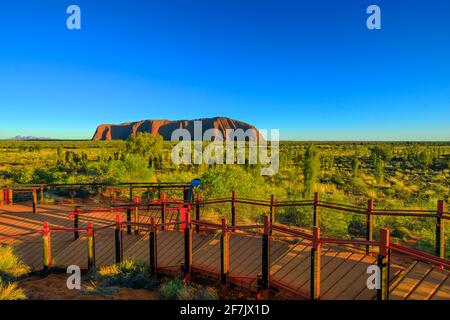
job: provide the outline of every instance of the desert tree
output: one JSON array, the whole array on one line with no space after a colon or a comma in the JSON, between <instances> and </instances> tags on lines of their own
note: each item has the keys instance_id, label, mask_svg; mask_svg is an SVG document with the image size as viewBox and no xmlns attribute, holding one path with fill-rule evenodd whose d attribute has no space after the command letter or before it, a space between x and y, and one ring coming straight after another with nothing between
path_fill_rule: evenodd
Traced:
<instances>
[{"instance_id":1,"label":"desert tree","mask_svg":"<svg viewBox=\"0 0 450 320\"><path fill-rule=\"evenodd\" d=\"M360 176L360 159L359 161L358 155L354 155L352 159L352 172L353 178L356 178Z\"/></svg>"},{"instance_id":2,"label":"desert tree","mask_svg":"<svg viewBox=\"0 0 450 320\"><path fill-rule=\"evenodd\" d=\"M319 156L317 151L314 145L310 144L306 149L304 156L303 171L304 179L303 184L304 182L304 196L306 197L311 195L316 189L317 178L318 178L320 167Z\"/></svg>"},{"instance_id":3,"label":"desert tree","mask_svg":"<svg viewBox=\"0 0 450 320\"><path fill-rule=\"evenodd\" d=\"M385 163L382 159L378 159L376 162L376 179L379 184L382 184L384 181L384 175Z\"/></svg>"}]
</instances>

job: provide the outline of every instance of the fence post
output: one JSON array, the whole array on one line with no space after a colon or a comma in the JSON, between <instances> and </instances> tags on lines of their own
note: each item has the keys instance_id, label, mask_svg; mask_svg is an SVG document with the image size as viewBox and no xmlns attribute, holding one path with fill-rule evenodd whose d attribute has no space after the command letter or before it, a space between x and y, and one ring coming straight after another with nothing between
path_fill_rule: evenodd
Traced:
<instances>
[{"instance_id":1,"label":"fence post","mask_svg":"<svg viewBox=\"0 0 450 320\"><path fill-rule=\"evenodd\" d=\"M184 267L185 279L189 279L190 278L192 259L192 232L190 224L190 217L189 210L185 210L185 227L184 231L185 245L185 256Z\"/></svg>"},{"instance_id":2,"label":"fence post","mask_svg":"<svg viewBox=\"0 0 450 320\"><path fill-rule=\"evenodd\" d=\"M126 225L127 234L130 235L131 233L131 209L128 205L126 213L126 217L127 227Z\"/></svg>"},{"instance_id":3,"label":"fence post","mask_svg":"<svg viewBox=\"0 0 450 320\"><path fill-rule=\"evenodd\" d=\"M275 206L275 197L272 193L270 203L270 226L272 226L275 222L276 217ZM272 229L269 230L269 235L272 235Z\"/></svg>"},{"instance_id":4,"label":"fence post","mask_svg":"<svg viewBox=\"0 0 450 320\"><path fill-rule=\"evenodd\" d=\"M121 241L120 237L121 229L121 224L120 215L116 215L116 219L115 238L115 257L116 263L120 263L122 261L121 252Z\"/></svg>"},{"instance_id":5,"label":"fence post","mask_svg":"<svg viewBox=\"0 0 450 320\"><path fill-rule=\"evenodd\" d=\"M139 234L139 206L140 200L139 196L136 196L134 199L135 205L134 216L134 220L136 224L134 228L134 234L137 235Z\"/></svg>"},{"instance_id":6,"label":"fence post","mask_svg":"<svg viewBox=\"0 0 450 320\"><path fill-rule=\"evenodd\" d=\"M36 214L37 212L37 194L36 189L33 189L32 192L32 199L33 213Z\"/></svg>"},{"instance_id":7,"label":"fence post","mask_svg":"<svg viewBox=\"0 0 450 320\"><path fill-rule=\"evenodd\" d=\"M436 225L435 246L435 255L441 258L445 258L445 226L443 216L444 211L445 213L445 204L443 200L438 200L437 207Z\"/></svg>"},{"instance_id":8,"label":"fence post","mask_svg":"<svg viewBox=\"0 0 450 320\"><path fill-rule=\"evenodd\" d=\"M92 270L95 266L95 250L94 237L93 224L89 221L87 228L87 234L88 254L88 270Z\"/></svg>"},{"instance_id":9,"label":"fence post","mask_svg":"<svg viewBox=\"0 0 450 320\"><path fill-rule=\"evenodd\" d=\"M222 221L222 231L220 239L221 257L220 255L221 261L221 272L220 283L224 286L227 282L228 271L229 263L229 236L227 228L227 222L225 218L223 218Z\"/></svg>"},{"instance_id":10,"label":"fence post","mask_svg":"<svg viewBox=\"0 0 450 320\"><path fill-rule=\"evenodd\" d=\"M149 241L150 241L149 245L150 253L150 262L149 260L150 266L150 274L154 277L156 276L157 272L157 240L156 235L157 237L156 229L156 227L153 216L150 221Z\"/></svg>"},{"instance_id":11,"label":"fence post","mask_svg":"<svg viewBox=\"0 0 450 320\"><path fill-rule=\"evenodd\" d=\"M165 228L164 223L165 225L166 208L165 195L165 191L161 192L161 200L160 198L161 204L161 221L162 227L161 225L161 230L164 230Z\"/></svg>"},{"instance_id":12,"label":"fence post","mask_svg":"<svg viewBox=\"0 0 450 320\"><path fill-rule=\"evenodd\" d=\"M109 197L111 207L112 206L114 202L113 188L112 190L111 186L109 189L108 187L109 193Z\"/></svg>"},{"instance_id":13,"label":"fence post","mask_svg":"<svg viewBox=\"0 0 450 320\"><path fill-rule=\"evenodd\" d=\"M264 298L267 299L269 298L269 291L270 259L270 241L269 237L270 233L270 221L268 216L264 216L264 231L262 239L262 261L261 284L261 288Z\"/></svg>"},{"instance_id":14,"label":"fence post","mask_svg":"<svg viewBox=\"0 0 450 320\"><path fill-rule=\"evenodd\" d=\"M368 202L367 206L366 223L366 240L369 241L373 241L373 215L372 215L374 204L373 199L369 199ZM370 244L366 245L366 255L370 254L371 250L371 246L369 245Z\"/></svg>"},{"instance_id":15,"label":"fence post","mask_svg":"<svg viewBox=\"0 0 450 320\"><path fill-rule=\"evenodd\" d=\"M10 189L8 191L8 203L9 205L13 205L14 204L13 197L13 191L14 190Z\"/></svg>"},{"instance_id":16,"label":"fence post","mask_svg":"<svg viewBox=\"0 0 450 320\"><path fill-rule=\"evenodd\" d=\"M132 184L130 184L129 189L129 202L132 202L133 200L133 188Z\"/></svg>"},{"instance_id":17,"label":"fence post","mask_svg":"<svg viewBox=\"0 0 450 320\"><path fill-rule=\"evenodd\" d=\"M79 237L79 230L78 232L79 224L79 214L78 207L75 207L74 210L73 215L74 213L74 238L76 241Z\"/></svg>"},{"instance_id":18,"label":"fence post","mask_svg":"<svg viewBox=\"0 0 450 320\"><path fill-rule=\"evenodd\" d=\"M196 195L196 199L195 212L196 221L200 221L200 199L199 195ZM200 231L200 225L198 224L196 224L196 233L199 233Z\"/></svg>"},{"instance_id":19,"label":"fence post","mask_svg":"<svg viewBox=\"0 0 450 320\"><path fill-rule=\"evenodd\" d=\"M44 272L48 272L50 267L51 261L51 234L49 228L49 224L48 222L44 222L43 227L43 270Z\"/></svg>"},{"instance_id":20,"label":"fence post","mask_svg":"<svg viewBox=\"0 0 450 320\"><path fill-rule=\"evenodd\" d=\"M236 191L232 191L232 199L231 216L231 226L236 226ZM233 232L235 231L234 229Z\"/></svg>"},{"instance_id":21,"label":"fence post","mask_svg":"<svg viewBox=\"0 0 450 320\"><path fill-rule=\"evenodd\" d=\"M389 244L390 238L389 229L385 228L380 230L380 246L378 258L379 278L380 282L377 291L377 300L388 300L389 290L389 261L390 255Z\"/></svg>"},{"instance_id":22,"label":"fence post","mask_svg":"<svg viewBox=\"0 0 450 320\"><path fill-rule=\"evenodd\" d=\"M44 185L40 185L40 204L43 205L45 204L44 191Z\"/></svg>"},{"instance_id":23,"label":"fence post","mask_svg":"<svg viewBox=\"0 0 450 320\"><path fill-rule=\"evenodd\" d=\"M313 226L316 227L320 227L320 213L319 208L320 196L319 192L315 192L314 195L313 215Z\"/></svg>"},{"instance_id":24,"label":"fence post","mask_svg":"<svg viewBox=\"0 0 450 320\"><path fill-rule=\"evenodd\" d=\"M318 300L320 297L320 275L321 261L320 263L321 256L320 227L313 227L313 235L311 253L311 260L310 273L311 271L310 278L311 276L310 283L310 300Z\"/></svg>"}]
</instances>

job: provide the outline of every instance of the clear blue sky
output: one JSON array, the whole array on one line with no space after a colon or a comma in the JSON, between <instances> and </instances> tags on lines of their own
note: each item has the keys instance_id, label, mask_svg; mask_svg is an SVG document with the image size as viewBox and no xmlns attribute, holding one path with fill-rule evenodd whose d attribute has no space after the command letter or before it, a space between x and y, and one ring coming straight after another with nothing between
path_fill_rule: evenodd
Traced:
<instances>
[{"instance_id":1,"label":"clear blue sky","mask_svg":"<svg viewBox=\"0 0 450 320\"><path fill-rule=\"evenodd\" d=\"M221 115L235 118L265 129L279 128L282 139L321 140L450 140L450 1L446 0L341 0L276 0L186 0L118 1L70 0L18 0L0 2L0 139L19 135L48 136L58 138L90 138L98 124L154 119L188 119ZM366 28L366 7L377 3L382 9L382 31L371 31ZM80 5L82 13L82 31L69 31L66 27L66 8L71 4Z\"/></svg>"}]
</instances>

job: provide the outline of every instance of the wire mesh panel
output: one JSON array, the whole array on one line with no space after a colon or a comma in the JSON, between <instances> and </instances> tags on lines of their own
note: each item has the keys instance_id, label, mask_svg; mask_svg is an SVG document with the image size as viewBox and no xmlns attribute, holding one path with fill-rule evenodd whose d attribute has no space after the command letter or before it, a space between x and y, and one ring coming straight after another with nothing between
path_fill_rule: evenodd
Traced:
<instances>
[{"instance_id":1,"label":"wire mesh panel","mask_svg":"<svg viewBox=\"0 0 450 320\"><path fill-rule=\"evenodd\" d=\"M193 254L193 258L192 265L194 269L200 270L209 274L216 275L218 276L220 272L221 247L220 240L220 233L214 233L209 235L201 234L193 234L194 243L199 244L195 246Z\"/></svg>"},{"instance_id":2,"label":"wire mesh panel","mask_svg":"<svg viewBox=\"0 0 450 320\"><path fill-rule=\"evenodd\" d=\"M229 242L229 276L233 281L246 286L256 286L257 274L261 272L262 260L262 244L261 237L239 234L231 234Z\"/></svg>"},{"instance_id":3,"label":"wire mesh panel","mask_svg":"<svg viewBox=\"0 0 450 320\"><path fill-rule=\"evenodd\" d=\"M158 269L166 269L170 271L176 271L180 269L181 265L184 261L184 233L175 231L159 231L157 234L157 263Z\"/></svg>"},{"instance_id":4,"label":"wire mesh panel","mask_svg":"<svg viewBox=\"0 0 450 320\"><path fill-rule=\"evenodd\" d=\"M43 263L42 240L42 236L38 233L18 238L5 240L1 241L1 245L7 246L11 246L16 254L20 257L25 264L30 267L32 271L38 271L42 269Z\"/></svg>"},{"instance_id":5,"label":"wire mesh panel","mask_svg":"<svg viewBox=\"0 0 450 320\"><path fill-rule=\"evenodd\" d=\"M96 230L94 234L95 248L95 264L97 268L113 264L116 260L115 231L115 227L109 227L104 229Z\"/></svg>"},{"instance_id":6,"label":"wire mesh panel","mask_svg":"<svg viewBox=\"0 0 450 320\"><path fill-rule=\"evenodd\" d=\"M69 235L70 239L69 240L61 238L58 234L54 234L53 238L52 247L52 251L53 255L52 264L53 267L66 268L69 266L74 265L78 266L82 269L87 269L88 265L88 247L86 235L85 233L80 234L80 237L76 240L74 240L72 233L65 232L67 233L61 233L61 235ZM55 250L55 245L57 245L59 249Z\"/></svg>"},{"instance_id":7,"label":"wire mesh panel","mask_svg":"<svg viewBox=\"0 0 450 320\"><path fill-rule=\"evenodd\" d=\"M129 259L141 261L148 263L149 261L149 234L148 230L141 230L138 235L132 234L126 237L132 240L125 241L126 245L124 245L123 252L123 259Z\"/></svg>"}]
</instances>

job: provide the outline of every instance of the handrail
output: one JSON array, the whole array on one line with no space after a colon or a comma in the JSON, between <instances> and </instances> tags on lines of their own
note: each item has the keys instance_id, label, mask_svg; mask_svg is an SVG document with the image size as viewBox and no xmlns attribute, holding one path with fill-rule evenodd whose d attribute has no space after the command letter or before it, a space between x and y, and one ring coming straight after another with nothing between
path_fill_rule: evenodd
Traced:
<instances>
[{"instance_id":1,"label":"handrail","mask_svg":"<svg viewBox=\"0 0 450 320\"><path fill-rule=\"evenodd\" d=\"M445 259L434 256L422 251L416 250L411 248L396 244L390 243L388 247L392 250L401 253L411 256L420 260L423 260L439 266L443 266L447 268L450 268L450 260Z\"/></svg>"},{"instance_id":2,"label":"handrail","mask_svg":"<svg viewBox=\"0 0 450 320\"><path fill-rule=\"evenodd\" d=\"M190 185L189 183L169 182L132 182L110 183L97 183L61 183L39 184L24 184L16 185L18 184L6 185L1 185L0 189L6 188L23 187L38 187L42 186L47 187L77 187L77 186L81 187L85 186L100 187L128 186L157 187L167 188L168 187L189 187Z\"/></svg>"},{"instance_id":3,"label":"handrail","mask_svg":"<svg viewBox=\"0 0 450 320\"><path fill-rule=\"evenodd\" d=\"M325 237L314 239L314 233L309 233L296 230L286 227L278 225L269 225L265 232L270 230L286 234L305 239L312 242L317 241L323 244L339 244L363 246L368 246L381 247L381 243L377 241L373 241L352 239L341 239ZM440 258L419 250L389 242L387 248L394 252L402 253L410 257L450 269L450 260ZM89 228L73 228L59 227L49 228L47 223L47 229L41 230L36 230L24 233L15 234L1 237L0 240L4 240L13 239L35 234L44 234L59 232L81 232L89 234ZM220 229L229 231L238 230L243 230L259 228L265 228L265 225L254 224L235 226L225 225L225 230L223 224L212 223L208 221L192 220L187 225L193 225L204 226L208 228ZM131 222L118 222L97 228L93 229L94 234L99 231L110 227L135 226L145 227L151 229L152 225L155 227L163 227L167 226L184 224L187 222L179 220L170 222L155 224Z\"/></svg>"}]
</instances>

